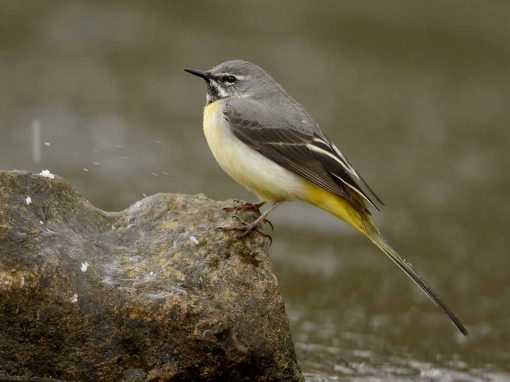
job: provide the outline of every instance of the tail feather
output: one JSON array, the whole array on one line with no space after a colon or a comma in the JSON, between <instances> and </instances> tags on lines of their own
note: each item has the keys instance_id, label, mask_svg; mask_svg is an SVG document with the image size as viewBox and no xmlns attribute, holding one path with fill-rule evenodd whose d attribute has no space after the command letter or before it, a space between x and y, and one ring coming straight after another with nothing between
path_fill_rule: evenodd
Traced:
<instances>
[{"instance_id":1,"label":"tail feather","mask_svg":"<svg viewBox=\"0 0 510 382\"><path fill-rule=\"evenodd\" d=\"M437 293L427 284L417 272L412 269L411 265L406 262L388 243L380 234L377 230L366 233L365 234L371 241L395 263L408 277L412 279L433 302L444 312L463 335L467 335L468 331L457 316L453 312L441 299Z\"/></svg>"},{"instance_id":2,"label":"tail feather","mask_svg":"<svg viewBox=\"0 0 510 382\"><path fill-rule=\"evenodd\" d=\"M423 291L450 319L463 335L467 335L468 331L457 317L442 301L438 295L421 277L386 241L372 222L368 214L354 208L344 199L314 185L310 185L307 201L339 218L352 226L362 233L368 238L384 253L410 278L420 287Z\"/></svg>"}]
</instances>

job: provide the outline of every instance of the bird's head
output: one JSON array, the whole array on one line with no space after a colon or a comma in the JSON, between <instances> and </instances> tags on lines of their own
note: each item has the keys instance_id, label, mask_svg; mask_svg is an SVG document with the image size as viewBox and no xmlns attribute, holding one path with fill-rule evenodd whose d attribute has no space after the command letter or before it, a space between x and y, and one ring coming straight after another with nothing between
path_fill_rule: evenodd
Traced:
<instances>
[{"instance_id":1,"label":"bird's head","mask_svg":"<svg viewBox=\"0 0 510 382\"><path fill-rule=\"evenodd\" d=\"M220 64L207 71L203 71L189 68L183 69L187 72L202 78L207 82L207 102L208 104L220 99L235 97L240 97L259 94L263 92L268 93L279 86L263 69L247 61L239 60L232 60Z\"/></svg>"}]
</instances>

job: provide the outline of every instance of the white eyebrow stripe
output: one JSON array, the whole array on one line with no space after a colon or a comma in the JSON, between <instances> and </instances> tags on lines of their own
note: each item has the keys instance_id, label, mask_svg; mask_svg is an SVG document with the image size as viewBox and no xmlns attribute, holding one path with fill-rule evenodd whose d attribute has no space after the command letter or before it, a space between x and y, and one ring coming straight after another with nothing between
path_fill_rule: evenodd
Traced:
<instances>
[{"instance_id":1,"label":"white eyebrow stripe","mask_svg":"<svg viewBox=\"0 0 510 382\"><path fill-rule=\"evenodd\" d=\"M248 75L240 75L229 73L218 73L214 75L217 76L231 76L229 75L236 77L237 79L244 80L252 78Z\"/></svg>"}]
</instances>

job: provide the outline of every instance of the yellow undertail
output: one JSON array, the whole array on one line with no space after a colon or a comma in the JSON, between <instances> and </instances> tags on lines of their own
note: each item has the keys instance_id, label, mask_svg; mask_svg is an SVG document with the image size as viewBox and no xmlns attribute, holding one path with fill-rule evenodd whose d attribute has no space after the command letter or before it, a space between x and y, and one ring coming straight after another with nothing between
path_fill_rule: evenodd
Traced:
<instances>
[{"instance_id":1,"label":"yellow undertail","mask_svg":"<svg viewBox=\"0 0 510 382\"><path fill-rule=\"evenodd\" d=\"M364 235L384 253L409 277L421 288L424 292L443 312L447 314L456 327L466 336L468 331L456 316L441 300L437 294L421 277L417 272L413 270L409 264L393 249L380 233L376 226L372 222L369 215L365 212L360 211L351 206L346 200L319 187L311 183L307 187L307 202L330 213L353 227Z\"/></svg>"}]
</instances>

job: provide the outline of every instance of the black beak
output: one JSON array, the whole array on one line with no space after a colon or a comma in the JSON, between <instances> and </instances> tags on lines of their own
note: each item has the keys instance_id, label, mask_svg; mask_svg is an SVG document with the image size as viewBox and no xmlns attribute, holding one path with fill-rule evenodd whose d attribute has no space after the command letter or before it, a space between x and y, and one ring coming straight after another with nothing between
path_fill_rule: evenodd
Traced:
<instances>
[{"instance_id":1,"label":"black beak","mask_svg":"<svg viewBox=\"0 0 510 382\"><path fill-rule=\"evenodd\" d=\"M208 73L203 71L198 70L189 68L184 68L184 72L185 71L192 74L202 78L207 81L210 77Z\"/></svg>"}]
</instances>

